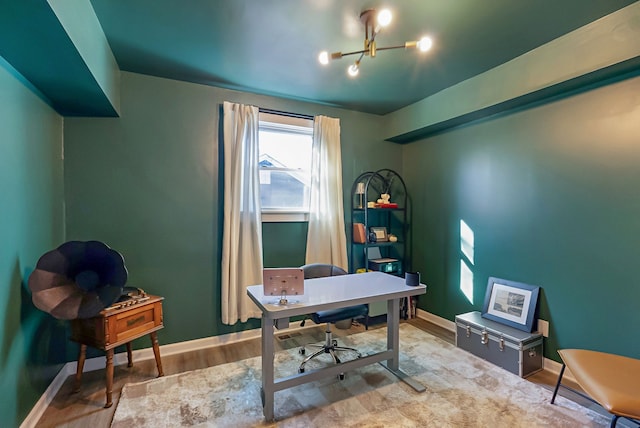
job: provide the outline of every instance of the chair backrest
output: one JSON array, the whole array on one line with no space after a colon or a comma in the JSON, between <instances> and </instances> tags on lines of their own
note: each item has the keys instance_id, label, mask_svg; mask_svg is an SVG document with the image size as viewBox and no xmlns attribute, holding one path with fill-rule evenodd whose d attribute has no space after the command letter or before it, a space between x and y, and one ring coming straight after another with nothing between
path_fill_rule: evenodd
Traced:
<instances>
[{"instance_id":1,"label":"chair backrest","mask_svg":"<svg viewBox=\"0 0 640 428\"><path fill-rule=\"evenodd\" d=\"M341 275L345 275L348 273L340 267L330 264L314 263L301 266L303 270L305 279L308 279L325 277Z\"/></svg>"}]
</instances>

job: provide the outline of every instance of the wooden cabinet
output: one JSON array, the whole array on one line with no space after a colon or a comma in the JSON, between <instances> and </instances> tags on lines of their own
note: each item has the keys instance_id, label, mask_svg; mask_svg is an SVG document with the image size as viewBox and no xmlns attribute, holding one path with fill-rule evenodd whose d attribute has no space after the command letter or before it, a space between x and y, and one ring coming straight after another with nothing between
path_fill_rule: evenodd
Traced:
<instances>
[{"instance_id":1,"label":"wooden cabinet","mask_svg":"<svg viewBox=\"0 0 640 428\"><path fill-rule=\"evenodd\" d=\"M132 366L132 354L130 342L149 333L151 340L159 376L163 376L162 368L156 332L164 327L162 308L163 297L147 295L144 299L125 301L104 310L96 317L85 319L76 319L71 321L71 340L80 343L80 351L76 376L76 390L79 390L86 354L86 347L90 346L106 352L106 407L110 407L112 403L113 369L113 360L114 348L121 345L127 345L128 365Z\"/></svg>"},{"instance_id":2,"label":"wooden cabinet","mask_svg":"<svg viewBox=\"0 0 640 428\"><path fill-rule=\"evenodd\" d=\"M119 308L102 310L98 316L86 319L76 319L71 321L71 340L91 346L105 351L124 344L145 335L163 328L162 302L163 298L156 296L147 296L148 300Z\"/></svg>"}]
</instances>

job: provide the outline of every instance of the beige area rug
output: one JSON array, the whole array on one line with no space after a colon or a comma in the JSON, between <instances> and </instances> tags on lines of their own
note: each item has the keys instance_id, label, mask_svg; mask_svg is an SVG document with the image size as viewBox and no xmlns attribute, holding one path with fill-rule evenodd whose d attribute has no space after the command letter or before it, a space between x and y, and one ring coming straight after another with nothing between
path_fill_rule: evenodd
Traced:
<instances>
[{"instance_id":1,"label":"beige area rug","mask_svg":"<svg viewBox=\"0 0 640 428\"><path fill-rule=\"evenodd\" d=\"M527 381L449 344L408 324L401 324L401 345L400 368L427 387L426 392L418 393L377 364L346 373L343 382L333 377L275 393L275 423L264 422L260 397L261 373L260 357L124 386L112 423L112 428L147 427L257 427L266 426L291 427L591 427L608 425L608 418L559 396L555 405L550 405L551 391ZM386 345L386 329L382 328L345 337L341 342L368 352L378 351ZM276 354L276 373L278 377L295 374L302 356L294 349ZM324 365L323 359L314 366Z\"/></svg>"}]
</instances>

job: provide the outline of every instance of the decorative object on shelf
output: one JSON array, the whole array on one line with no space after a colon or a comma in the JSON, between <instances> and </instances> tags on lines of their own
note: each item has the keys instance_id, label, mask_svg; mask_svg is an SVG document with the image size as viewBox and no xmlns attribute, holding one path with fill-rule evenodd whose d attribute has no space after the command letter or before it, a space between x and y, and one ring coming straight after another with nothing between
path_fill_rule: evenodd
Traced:
<instances>
[{"instance_id":1,"label":"decorative object on shelf","mask_svg":"<svg viewBox=\"0 0 640 428\"><path fill-rule=\"evenodd\" d=\"M368 260L368 269L374 271L378 271L391 274L397 275L401 275L402 271L401 263L399 260L392 258L378 258Z\"/></svg>"},{"instance_id":2,"label":"decorative object on shelf","mask_svg":"<svg viewBox=\"0 0 640 428\"><path fill-rule=\"evenodd\" d=\"M398 208L398 204L396 203L376 203L374 206L374 208Z\"/></svg>"},{"instance_id":3,"label":"decorative object on shelf","mask_svg":"<svg viewBox=\"0 0 640 428\"><path fill-rule=\"evenodd\" d=\"M377 51L404 48L418 48L421 52L425 52L431 49L433 43L430 37L424 36L418 41L409 41L400 45L385 47L377 47L376 42L376 38L382 28L388 26L392 19L392 15L389 9L383 9L378 12L374 9L368 9L361 12L360 19L365 28L364 48L361 50L343 53L344 52L335 52L330 54L326 51L322 51L319 55L319 62L323 65L327 65L329 61L339 59L345 56L354 55L359 55L357 60L347 68L348 75L354 77L358 75L361 61L365 55L375 59Z\"/></svg>"},{"instance_id":4,"label":"decorative object on shelf","mask_svg":"<svg viewBox=\"0 0 640 428\"><path fill-rule=\"evenodd\" d=\"M383 193L382 195L381 193L381 198L377 200L377 203L380 204L390 204L390 195L387 193Z\"/></svg>"},{"instance_id":5,"label":"decorative object on shelf","mask_svg":"<svg viewBox=\"0 0 640 428\"><path fill-rule=\"evenodd\" d=\"M526 332L532 332L537 306L539 291L541 287L498 278L490 277L489 279L482 312L482 317L507 325Z\"/></svg>"},{"instance_id":6,"label":"decorative object on shelf","mask_svg":"<svg viewBox=\"0 0 640 428\"><path fill-rule=\"evenodd\" d=\"M392 203L390 200L390 195L387 193L382 193L381 196L374 205L374 207L379 208L398 208L398 204L396 203Z\"/></svg>"},{"instance_id":7,"label":"decorative object on shelf","mask_svg":"<svg viewBox=\"0 0 640 428\"><path fill-rule=\"evenodd\" d=\"M373 242L388 242L388 238L387 231L386 227L371 227L370 229L371 233L375 234L376 240Z\"/></svg>"},{"instance_id":8,"label":"decorative object on shelf","mask_svg":"<svg viewBox=\"0 0 640 428\"><path fill-rule=\"evenodd\" d=\"M364 203L365 183L363 182L358 182L357 184L356 191L356 195L357 193L359 197L359 201L358 208L360 209L364 208Z\"/></svg>"},{"instance_id":9,"label":"decorative object on shelf","mask_svg":"<svg viewBox=\"0 0 640 428\"><path fill-rule=\"evenodd\" d=\"M353 226L353 238L354 242L359 243L365 243L366 241L366 237L364 225L363 223L354 223Z\"/></svg>"},{"instance_id":10,"label":"decorative object on shelf","mask_svg":"<svg viewBox=\"0 0 640 428\"><path fill-rule=\"evenodd\" d=\"M389 242L397 242L398 240L397 236L393 234L389 234L388 237Z\"/></svg>"}]
</instances>

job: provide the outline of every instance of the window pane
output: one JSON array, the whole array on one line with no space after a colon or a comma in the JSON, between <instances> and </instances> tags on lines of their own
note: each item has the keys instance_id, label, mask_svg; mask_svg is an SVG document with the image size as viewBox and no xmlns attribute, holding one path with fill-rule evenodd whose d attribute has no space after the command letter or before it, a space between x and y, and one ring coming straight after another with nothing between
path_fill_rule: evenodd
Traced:
<instances>
[{"instance_id":1,"label":"window pane","mask_svg":"<svg viewBox=\"0 0 640 428\"><path fill-rule=\"evenodd\" d=\"M305 184L304 179L298 171L275 171L261 170L260 175L260 192L262 208L267 210L277 208L295 210L308 210L309 200L309 187Z\"/></svg>"},{"instance_id":2,"label":"window pane","mask_svg":"<svg viewBox=\"0 0 640 428\"><path fill-rule=\"evenodd\" d=\"M275 167L283 167L297 169L310 170L312 143L312 136L308 135L260 130L259 135L260 156L261 166L264 160L268 160Z\"/></svg>"},{"instance_id":3,"label":"window pane","mask_svg":"<svg viewBox=\"0 0 640 428\"><path fill-rule=\"evenodd\" d=\"M260 193L263 212L294 211L308 212L313 128L295 125L261 121L259 133Z\"/></svg>"}]
</instances>

